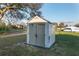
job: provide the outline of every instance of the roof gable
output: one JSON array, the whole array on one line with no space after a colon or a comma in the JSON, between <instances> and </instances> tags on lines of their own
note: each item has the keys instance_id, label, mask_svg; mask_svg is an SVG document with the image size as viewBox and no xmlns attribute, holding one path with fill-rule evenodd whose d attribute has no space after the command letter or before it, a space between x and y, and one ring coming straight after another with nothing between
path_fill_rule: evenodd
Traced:
<instances>
[{"instance_id":1,"label":"roof gable","mask_svg":"<svg viewBox=\"0 0 79 59\"><path fill-rule=\"evenodd\" d=\"M45 23L47 22L52 23L38 16L36 16L30 20L29 21L28 23Z\"/></svg>"}]
</instances>

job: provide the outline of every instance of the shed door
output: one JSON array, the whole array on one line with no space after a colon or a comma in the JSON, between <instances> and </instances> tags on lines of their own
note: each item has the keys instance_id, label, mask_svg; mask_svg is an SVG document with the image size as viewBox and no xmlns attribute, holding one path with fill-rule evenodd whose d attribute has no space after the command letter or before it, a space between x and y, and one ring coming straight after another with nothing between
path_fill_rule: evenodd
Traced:
<instances>
[{"instance_id":1,"label":"shed door","mask_svg":"<svg viewBox=\"0 0 79 59\"><path fill-rule=\"evenodd\" d=\"M36 42L38 46L44 46L45 44L45 24L37 24L37 37Z\"/></svg>"},{"instance_id":2,"label":"shed door","mask_svg":"<svg viewBox=\"0 0 79 59\"><path fill-rule=\"evenodd\" d=\"M30 24L29 27L29 37L30 35L29 39L30 37L29 43L35 45L36 45L36 36L35 38L36 34L36 24Z\"/></svg>"},{"instance_id":3,"label":"shed door","mask_svg":"<svg viewBox=\"0 0 79 59\"><path fill-rule=\"evenodd\" d=\"M45 44L45 24L30 24L29 31L29 37L30 35L29 39L30 37L29 43L37 46L44 46Z\"/></svg>"}]
</instances>

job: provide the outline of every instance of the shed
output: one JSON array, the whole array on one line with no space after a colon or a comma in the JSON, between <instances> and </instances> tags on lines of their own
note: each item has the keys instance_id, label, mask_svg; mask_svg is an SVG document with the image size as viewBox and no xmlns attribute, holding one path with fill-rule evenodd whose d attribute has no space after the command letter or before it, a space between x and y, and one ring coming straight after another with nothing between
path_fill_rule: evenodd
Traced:
<instances>
[{"instance_id":1,"label":"shed","mask_svg":"<svg viewBox=\"0 0 79 59\"><path fill-rule=\"evenodd\" d=\"M28 21L27 28L27 44L29 44L42 47L49 48L50 48L53 43L54 45L55 39L55 33L53 24L50 22L41 17L37 16L34 17L30 20Z\"/></svg>"}]
</instances>

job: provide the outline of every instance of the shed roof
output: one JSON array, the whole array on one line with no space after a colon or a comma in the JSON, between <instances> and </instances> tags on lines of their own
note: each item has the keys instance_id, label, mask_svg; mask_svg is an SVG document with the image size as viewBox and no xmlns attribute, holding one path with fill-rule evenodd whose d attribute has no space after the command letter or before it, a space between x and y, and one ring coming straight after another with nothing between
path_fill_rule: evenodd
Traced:
<instances>
[{"instance_id":1,"label":"shed roof","mask_svg":"<svg viewBox=\"0 0 79 59\"><path fill-rule=\"evenodd\" d=\"M37 16L36 16L34 17L30 20L29 19L28 23L48 23L46 22L50 23L52 22L48 21L41 17Z\"/></svg>"}]
</instances>

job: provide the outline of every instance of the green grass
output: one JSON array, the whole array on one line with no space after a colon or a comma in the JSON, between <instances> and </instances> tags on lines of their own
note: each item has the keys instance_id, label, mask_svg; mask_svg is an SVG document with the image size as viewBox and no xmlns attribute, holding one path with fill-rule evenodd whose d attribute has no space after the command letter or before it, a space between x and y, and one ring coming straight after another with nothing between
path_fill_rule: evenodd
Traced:
<instances>
[{"instance_id":1,"label":"green grass","mask_svg":"<svg viewBox=\"0 0 79 59\"><path fill-rule=\"evenodd\" d=\"M58 44L58 46L62 47L65 53L65 55L79 55L79 33L73 32L59 32L61 33L57 33L56 38L56 44Z\"/></svg>"},{"instance_id":2,"label":"green grass","mask_svg":"<svg viewBox=\"0 0 79 59\"><path fill-rule=\"evenodd\" d=\"M64 34L76 36L79 36L79 32L67 32L59 31L61 32L56 32L57 36L59 34Z\"/></svg>"},{"instance_id":3,"label":"green grass","mask_svg":"<svg viewBox=\"0 0 79 59\"><path fill-rule=\"evenodd\" d=\"M75 33L74 31L74 33L68 32L56 32L56 41L54 45L52 45L50 49L47 49L36 47L29 45L25 45L23 46L21 45L13 47L9 47L7 46L13 46L13 44L15 44L19 42L24 42L26 39L26 35L19 36L15 37L5 38L1 39L0 37L0 55L7 55L11 56L9 55L14 56L28 56L26 55L33 56L41 56L39 55L44 56L76 56L74 55L79 56L79 33ZM8 48L4 48L7 47L8 47Z\"/></svg>"},{"instance_id":4,"label":"green grass","mask_svg":"<svg viewBox=\"0 0 79 59\"><path fill-rule=\"evenodd\" d=\"M21 36L10 37L4 38L0 38L0 48L3 48L7 46L10 46L19 42L24 42L26 38L26 36L24 35L19 35Z\"/></svg>"}]
</instances>

